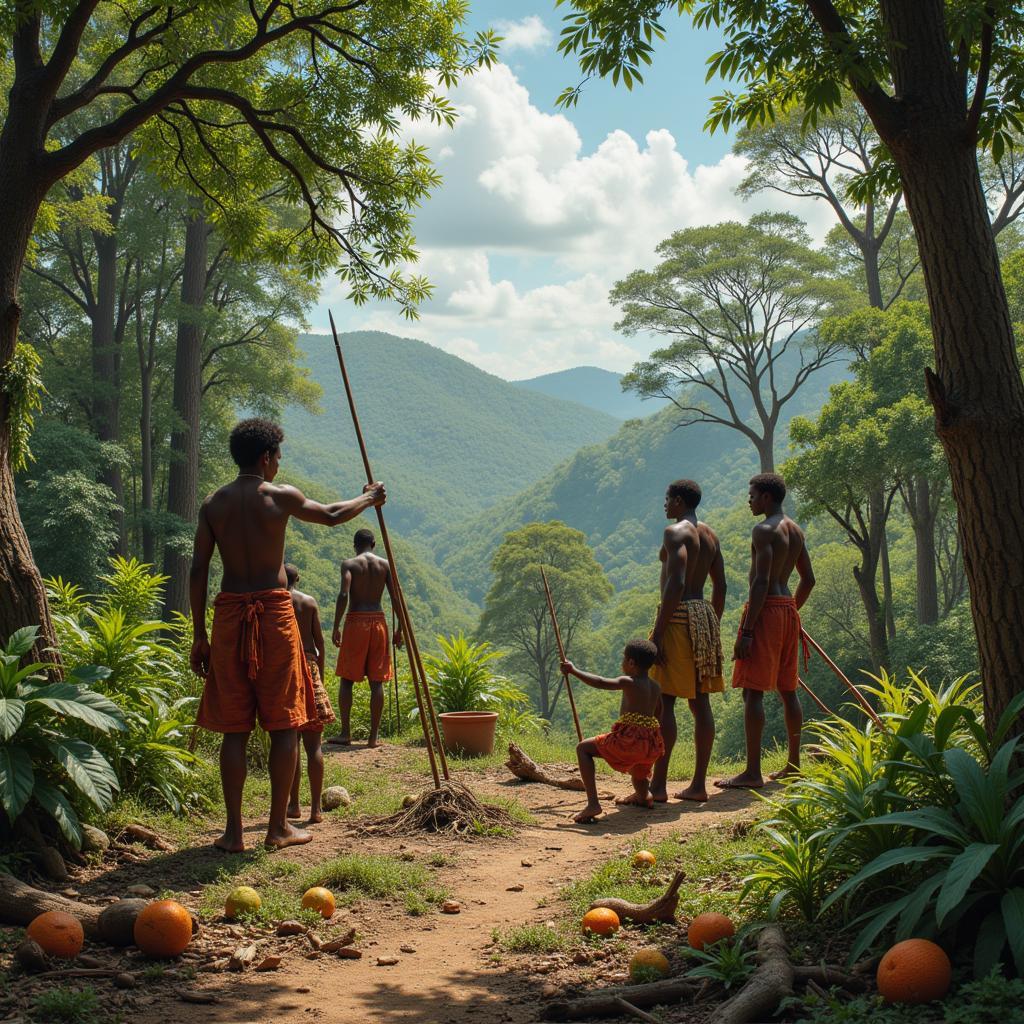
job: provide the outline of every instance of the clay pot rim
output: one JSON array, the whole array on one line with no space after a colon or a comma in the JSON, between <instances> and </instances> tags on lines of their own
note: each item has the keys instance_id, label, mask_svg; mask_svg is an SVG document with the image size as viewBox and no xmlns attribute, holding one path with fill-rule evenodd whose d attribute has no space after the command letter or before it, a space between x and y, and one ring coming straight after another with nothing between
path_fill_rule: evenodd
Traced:
<instances>
[{"instance_id":1,"label":"clay pot rim","mask_svg":"<svg viewBox=\"0 0 1024 1024\"><path fill-rule=\"evenodd\" d=\"M460 711L456 712L444 712L437 715L441 719L456 719L465 721L480 720L490 720L499 718L499 712L482 711Z\"/></svg>"}]
</instances>

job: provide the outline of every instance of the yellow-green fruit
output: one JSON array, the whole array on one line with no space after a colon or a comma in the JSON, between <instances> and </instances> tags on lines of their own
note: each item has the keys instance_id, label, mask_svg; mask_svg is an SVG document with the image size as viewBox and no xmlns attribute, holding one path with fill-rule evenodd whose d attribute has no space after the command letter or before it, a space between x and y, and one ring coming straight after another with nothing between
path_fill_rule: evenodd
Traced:
<instances>
[{"instance_id":1,"label":"yellow-green fruit","mask_svg":"<svg viewBox=\"0 0 1024 1024\"><path fill-rule=\"evenodd\" d=\"M658 949L651 947L644 947L635 952L631 960L629 970L630 976L634 981L649 980L649 976L656 973L662 976L668 975L670 968L668 960Z\"/></svg>"},{"instance_id":2,"label":"yellow-green fruit","mask_svg":"<svg viewBox=\"0 0 1024 1024\"><path fill-rule=\"evenodd\" d=\"M225 901L225 917L232 919L237 918L243 914L251 914L257 912L261 905L261 898L256 890L248 886L240 886L232 890Z\"/></svg>"}]
</instances>

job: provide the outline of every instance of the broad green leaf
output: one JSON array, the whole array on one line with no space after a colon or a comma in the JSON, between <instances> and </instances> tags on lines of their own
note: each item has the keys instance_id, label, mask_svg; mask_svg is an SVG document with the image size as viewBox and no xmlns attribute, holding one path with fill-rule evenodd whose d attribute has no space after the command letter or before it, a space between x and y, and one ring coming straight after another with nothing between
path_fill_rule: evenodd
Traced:
<instances>
[{"instance_id":1,"label":"broad green leaf","mask_svg":"<svg viewBox=\"0 0 1024 1024\"><path fill-rule=\"evenodd\" d=\"M64 683L60 683L34 688L24 695L27 704L39 703L58 713L83 722L105 733L124 728L121 712L115 704L107 698L92 691Z\"/></svg>"},{"instance_id":2,"label":"broad green leaf","mask_svg":"<svg viewBox=\"0 0 1024 1024\"><path fill-rule=\"evenodd\" d=\"M55 742L48 742L48 746L55 758L81 792L101 811L108 810L119 788L118 779L110 765L100 752L91 744L81 739L63 739Z\"/></svg>"},{"instance_id":3,"label":"broad green leaf","mask_svg":"<svg viewBox=\"0 0 1024 1024\"><path fill-rule=\"evenodd\" d=\"M895 937L897 941L913 937L918 933L920 920L933 900L935 891L942 885L946 877L944 872L940 872L921 883L910 895L904 908L901 913Z\"/></svg>"},{"instance_id":4,"label":"broad green leaf","mask_svg":"<svg viewBox=\"0 0 1024 1024\"><path fill-rule=\"evenodd\" d=\"M10 822L15 821L24 809L31 798L36 784L31 757L25 747L9 744L0 747L0 802Z\"/></svg>"},{"instance_id":5,"label":"broad green leaf","mask_svg":"<svg viewBox=\"0 0 1024 1024\"><path fill-rule=\"evenodd\" d=\"M823 903L822 911L826 910L839 899L853 891L870 878L887 871L913 863L921 863L941 857L947 859L957 852L953 847L946 846L926 847L911 846L910 847L887 850L872 861L832 893Z\"/></svg>"},{"instance_id":6,"label":"broad green leaf","mask_svg":"<svg viewBox=\"0 0 1024 1024\"><path fill-rule=\"evenodd\" d=\"M991 786L985 773L975 759L963 750L954 748L945 752L944 757L948 771L953 780L965 813L981 832L983 838L990 839L998 835L998 826L1003 814L1002 795L998 788Z\"/></svg>"},{"instance_id":7,"label":"broad green leaf","mask_svg":"<svg viewBox=\"0 0 1024 1024\"><path fill-rule=\"evenodd\" d=\"M862 916L854 922L860 929L855 943L850 953L849 962L852 963L874 944L879 935L901 914L905 911L915 896L915 893L909 893Z\"/></svg>"},{"instance_id":8,"label":"broad green leaf","mask_svg":"<svg viewBox=\"0 0 1024 1024\"><path fill-rule=\"evenodd\" d=\"M1006 931L1018 975L1024 975L1024 888L1017 887L1009 890L1003 896L1001 902L1002 915L1006 926Z\"/></svg>"},{"instance_id":9,"label":"broad green leaf","mask_svg":"<svg viewBox=\"0 0 1024 1024\"><path fill-rule=\"evenodd\" d=\"M23 721L25 710L24 702L17 699L7 699L0 697L0 741L6 742L11 739Z\"/></svg>"},{"instance_id":10,"label":"broad green leaf","mask_svg":"<svg viewBox=\"0 0 1024 1024\"><path fill-rule=\"evenodd\" d=\"M10 636L6 649L6 653L16 656L20 659L31 650L35 643L39 630L38 626L26 626L17 630Z\"/></svg>"},{"instance_id":11,"label":"broad green leaf","mask_svg":"<svg viewBox=\"0 0 1024 1024\"><path fill-rule=\"evenodd\" d=\"M937 923L941 928L949 913L960 905L967 892L1000 847L997 843L984 844L972 843L950 863L943 886L936 904L936 915Z\"/></svg>"},{"instance_id":12,"label":"broad green leaf","mask_svg":"<svg viewBox=\"0 0 1024 1024\"><path fill-rule=\"evenodd\" d=\"M987 915L978 932L973 955L973 971L976 979L985 978L999 964L1007 939L1005 922L1000 910L994 910Z\"/></svg>"},{"instance_id":13,"label":"broad green leaf","mask_svg":"<svg viewBox=\"0 0 1024 1024\"><path fill-rule=\"evenodd\" d=\"M80 849L82 842L81 826L75 810L60 789L45 779L37 779L34 793L34 797L47 813L53 817L65 838L76 849Z\"/></svg>"},{"instance_id":14,"label":"broad green leaf","mask_svg":"<svg viewBox=\"0 0 1024 1024\"><path fill-rule=\"evenodd\" d=\"M1001 744L1018 720L1024 707L1024 691L1014 697L1001 716L998 723L992 740L993 744Z\"/></svg>"},{"instance_id":15,"label":"broad green leaf","mask_svg":"<svg viewBox=\"0 0 1024 1024\"><path fill-rule=\"evenodd\" d=\"M69 681L88 686L92 686L109 678L112 673L111 669L105 666L93 665L86 665L75 668L72 674L67 677Z\"/></svg>"}]
</instances>

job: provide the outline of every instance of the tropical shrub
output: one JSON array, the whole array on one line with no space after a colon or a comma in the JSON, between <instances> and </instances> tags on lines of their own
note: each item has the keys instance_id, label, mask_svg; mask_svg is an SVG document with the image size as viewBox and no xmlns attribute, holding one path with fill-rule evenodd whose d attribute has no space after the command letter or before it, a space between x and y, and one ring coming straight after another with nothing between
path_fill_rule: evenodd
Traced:
<instances>
[{"instance_id":1,"label":"tropical shrub","mask_svg":"<svg viewBox=\"0 0 1024 1024\"><path fill-rule=\"evenodd\" d=\"M105 738L125 730L124 718L115 704L90 686L104 679L108 670L94 666L82 666L68 673L63 682L49 682L43 672L48 666L38 662L19 667L22 658L32 649L38 630L28 626L11 635L0 656L0 804L11 826L26 812L40 814L53 821L66 840L76 849L81 847L82 835L77 809L85 800L100 812L109 809L120 787L114 769L91 739L97 734ZM70 723L77 725L86 736L67 734Z\"/></svg>"}]
</instances>

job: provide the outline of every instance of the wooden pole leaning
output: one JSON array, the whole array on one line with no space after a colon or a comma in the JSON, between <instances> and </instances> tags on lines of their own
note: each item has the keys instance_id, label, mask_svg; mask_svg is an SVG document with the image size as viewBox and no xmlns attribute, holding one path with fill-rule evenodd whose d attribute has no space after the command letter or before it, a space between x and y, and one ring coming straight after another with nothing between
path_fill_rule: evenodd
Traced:
<instances>
[{"instance_id":1,"label":"wooden pole leaning","mask_svg":"<svg viewBox=\"0 0 1024 1024\"><path fill-rule=\"evenodd\" d=\"M832 717L836 717L835 713L821 700L811 688L802 678L798 677L798 682L801 689L808 694L820 710Z\"/></svg>"},{"instance_id":2,"label":"wooden pole leaning","mask_svg":"<svg viewBox=\"0 0 1024 1024\"><path fill-rule=\"evenodd\" d=\"M563 646L552 597L545 570L541 565L541 574L552 625L561 661L566 661L565 651ZM582 742L583 738L581 726L568 674L563 674L563 681L570 704L575 728L579 741Z\"/></svg>"},{"instance_id":3,"label":"wooden pole leaning","mask_svg":"<svg viewBox=\"0 0 1024 1024\"><path fill-rule=\"evenodd\" d=\"M803 636L811 648L820 656L852 694L862 709L879 729L886 730L886 726L871 706L867 700L836 664L821 647L805 630L801 630Z\"/></svg>"},{"instance_id":4,"label":"wooden pole leaning","mask_svg":"<svg viewBox=\"0 0 1024 1024\"><path fill-rule=\"evenodd\" d=\"M413 631L396 566L394 555L382 510L377 506L376 512L389 566L397 604L398 617L409 648L410 671L435 788L440 788L440 778L438 768L438 754L444 767L444 779L449 779L447 765L432 704L429 697L429 690L415 644ZM332 314L328 312L335 348L357 439L368 483L376 482L372 472L338 335ZM429 722L426 709L429 705L430 711Z\"/></svg>"}]
</instances>

